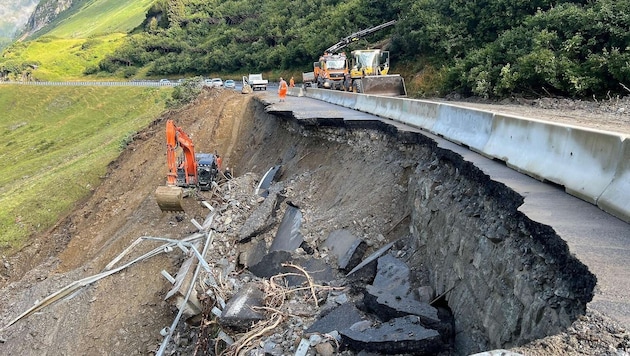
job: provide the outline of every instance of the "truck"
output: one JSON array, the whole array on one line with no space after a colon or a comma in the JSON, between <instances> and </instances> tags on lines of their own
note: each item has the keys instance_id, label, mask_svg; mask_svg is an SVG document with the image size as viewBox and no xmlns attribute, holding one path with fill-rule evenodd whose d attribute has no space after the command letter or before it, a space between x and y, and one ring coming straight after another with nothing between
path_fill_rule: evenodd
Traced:
<instances>
[{"instance_id":1,"label":"truck","mask_svg":"<svg viewBox=\"0 0 630 356\"><path fill-rule=\"evenodd\" d=\"M304 87L311 87L315 85L316 85L314 72L303 72L302 75L302 80Z\"/></svg>"},{"instance_id":2,"label":"truck","mask_svg":"<svg viewBox=\"0 0 630 356\"><path fill-rule=\"evenodd\" d=\"M403 77L399 75L389 73L389 52L378 49L355 50L351 52L351 58L347 57L345 52L337 52L359 39L396 23L396 19L365 30L356 32L342 39L337 43L326 49L324 53L314 65L314 72L315 82L319 88L336 89L368 94L392 96L406 96L406 89Z\"/></svg>"},{"instance_id":3,"label":"truck","mask_svg":"<svg viewBox=\"0 0 630 356\"><path fill-rule=\"evenodd\" d=\"M338 53L334 54L327 51L320 58L318 62L314 62L314 72L315 82L317 83L317 87L329 89L343 89L343 85L349 72L347 59L345 53Z\"/></svg>"},{"instance_id":4,"label":"truck","mask_svg":"<svg viewBox=\"0 0 630 356\"><path fill-rule=\"evenodd\" d=\"M248 77L243 76L243 85L249 85L254 91L258 89L259 90L266 90L267 88L268 80L263 79L263 78L261 73L257 74L249 74Z\"/></svg>"}]
</instances>

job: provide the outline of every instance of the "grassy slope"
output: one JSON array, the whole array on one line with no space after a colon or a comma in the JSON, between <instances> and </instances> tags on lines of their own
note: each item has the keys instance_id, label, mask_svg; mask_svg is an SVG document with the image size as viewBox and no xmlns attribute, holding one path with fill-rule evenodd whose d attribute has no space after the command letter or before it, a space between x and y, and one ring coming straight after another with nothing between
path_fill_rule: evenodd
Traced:
<instances>
[{"instance_id":1,"label":"grassy slope","mask_svg":"<svg viewBox=\"0 0 630 356\"><path fill-rule=\"evenodd\" d=\"M35 61L40 64L38 69L33 72L33 77L39 80L46 81L53 81L85 79L83 72L87 67L96 65L106 54L110 53L118 46L125 35L120 33L116 33L88 39L76 38L72 39L68 38L54 38L44 37L29 43L25 49L17 57L29 61ZM87 43L91 45L85 45Z\"/></svg>"},{"instance_id":2,"label":"grassy slope","mask_svg":"<svg viewBox=\"0 0 630 356\"><path fill-rule=\"evenodd\" d=\"M96 65L105 55L112 52L122 41L126 33L141 24L145 17L146 11L155 0L88 0L80 9L74 9L54 23L50 25L51 29L43 29L44 36L26 43L26 48L5 56L5 58L17 61L34 61L39 63L38 68L32 72L32 77L37 80L50 81L84 79L83 73L86 68ZM90 46L83 46L87 41Z\"/></svg>"},{"instance_id":3,"label":"grassy slope","mask_svg":"<svg viewBox=\"0 0 630 356\"><path fill-rule=\"evenodd\" d=\"M78 11L74 12L69 16L63 19L50 31L45 35L66 38L86 38L94 35L98 35L114 33L126 33L139 25L144 19L146 12L154 0L90 0Z\"/></svg>"},{"instance_id":4,"label":"grassy slope","mask_svg":"<svg viewBox=\"0 0 630 356\"><path fill-rule=\"evenodd\" d=\"M52 87L0 85L0 107L4 108L0 120L0 129L3 139L0 161L4 162L0 167L0 247L19 247L31 233L45 230L53 224L79 200L89 194L91 188L99 184L99 178L105 172L107 164L116 158L131 135L147 125L163 110L165 100L170 94L170 89L150 88L98 87Z\"/></svg>"}]
</instances>

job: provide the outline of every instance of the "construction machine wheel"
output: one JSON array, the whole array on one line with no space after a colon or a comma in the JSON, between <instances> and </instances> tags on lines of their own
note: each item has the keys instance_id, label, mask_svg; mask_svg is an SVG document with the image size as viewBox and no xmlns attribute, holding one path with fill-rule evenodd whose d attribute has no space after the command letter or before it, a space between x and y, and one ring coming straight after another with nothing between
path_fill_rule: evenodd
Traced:
<instances>
[{"instance_id":1,"label":"construction machine wheel","mask_svg":"<svg viewBox=\"0 0 630 356\"><path fill-rule=\"evenodd\" d=\"M157 202L159 206L162 211L173 211L171 212L180 211L184 211L182 204L183 194L183 190L181 187L173 186L159 186L156 190L154 194Z\"/></svg>"}]
</instances>

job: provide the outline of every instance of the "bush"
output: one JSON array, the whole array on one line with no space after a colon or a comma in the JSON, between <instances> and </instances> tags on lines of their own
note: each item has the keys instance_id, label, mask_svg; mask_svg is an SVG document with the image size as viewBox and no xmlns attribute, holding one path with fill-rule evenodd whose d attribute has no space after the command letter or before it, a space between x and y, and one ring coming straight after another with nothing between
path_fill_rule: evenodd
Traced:
<instances>
[{"instance_id":1,"label":"bush","mask_svg":"<svg viewBox=\"0 0 630 356\"><path fill-rule=\"evenodd\" d=\"M167 101L167 107L171 108L175 108L180 107L186 104L191 102L198 97L202 89L203 83L203 77L196 77L184 80L180 85L174 87L173 91L171 95L171 99Z\"/></svg>"}]
</instances>

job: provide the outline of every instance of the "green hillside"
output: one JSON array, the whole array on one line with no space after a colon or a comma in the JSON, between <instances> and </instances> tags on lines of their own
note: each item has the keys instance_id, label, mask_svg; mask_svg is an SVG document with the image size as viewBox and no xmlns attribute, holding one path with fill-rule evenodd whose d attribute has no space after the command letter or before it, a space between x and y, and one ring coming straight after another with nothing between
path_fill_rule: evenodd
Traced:
<instances>
[{"instance_id":1,"label":"green hillside","mask_svg":"<svg viewBox=\"0 0 630 356\"><path fill-rule=\"evenodd\" d=\"M85 79L85 73L96 67L106 54L112 53L121 43L122 38L130 31L138 26L144 21L147 10L155 0L89 0L76 3L73 7L61 13L57 19L37 33L35 38L28 41L13 44L7 47L0 58L0 79L19 80L26 78L33 80L48 81Z\"/></svg>"},{"instance_id":2,"label":"green hillside","mask_svg":"<svg viewBox=\"0 0 630 356\"><path fill-rule=\"evenodd\" d=\"M384 47L390 51L392 72L404 74L411 97L444 96L452 93L500 98L515 95L534 96L567 96L586 98L627 95L630 79L630 1L604 0L535 0L529 1L487 0L479 2L460 0L391 0L386 2L369 0L311 0L307 1L273 0L82 0L65 12L45 30L46 37L25 45L38 47L33 50L22 50L16 45L9 47L0 60L0 80L26 77L35 80L83 76L128 78L220 74L224 76L252 71L270 73L297 73L312 69L312 64L326 48L352 33L395 19L395 25L352 43L345 51L369 47ZM132 28L134 33L114 41L101 36L116 33L128 33ZM80 41L69 45L56 44L60 39L86 40L88 51ZM53 59L50 51L64 51Z\"/></svg>"},{"instance_id":3,"label":"green hillside","mask_svg":"<svg viewBox=\"0 0 630 356\"><path fill-rule=\"evenodd\" d=\"M30 79L44 81L56 81L85 79L86 68L95 67L108 54L113 52L122 42L126 34L114 33L109 35L97 36L89 38L52 38L47 36L25 43L17 43L6 49L3 58L0 62L0 68L18 68L17 73L32 73ZM11 79L18 79L14 75Z\"/></svg>"},{"instance_id":4,"label":"green hillside","mask_svg":"<svg viewBox=\"0 0 630 356\"><path fill-rule=\"evenodd\" d=\"M93 187L97 186L109 163L116 158L135 133L148 125L165 108L164 102L170 95L171 89L127 87L54 87L7 85L0 85L0 106L3 110L0 120L0 131L3 137L0 159L3 163L0 167L0 249L19 247L27 236L35 232L44 231L53 224L79 200L88 195Z\"/></svg>"},{"instance_id":5,"label":"green hillside","mask_svg":"<svg viewBox=\"0 0 630 356\"><path fill-rule=\"evenodd\" d=\"M127 33L143 22L146 12L155 0L91 0L83 3L82 5L73 7L63 14L49 26L49 30L44 32L45 36L65 38L87 38L94 35L99 35L115 33Z\"/></svg>"}]
</instances>

